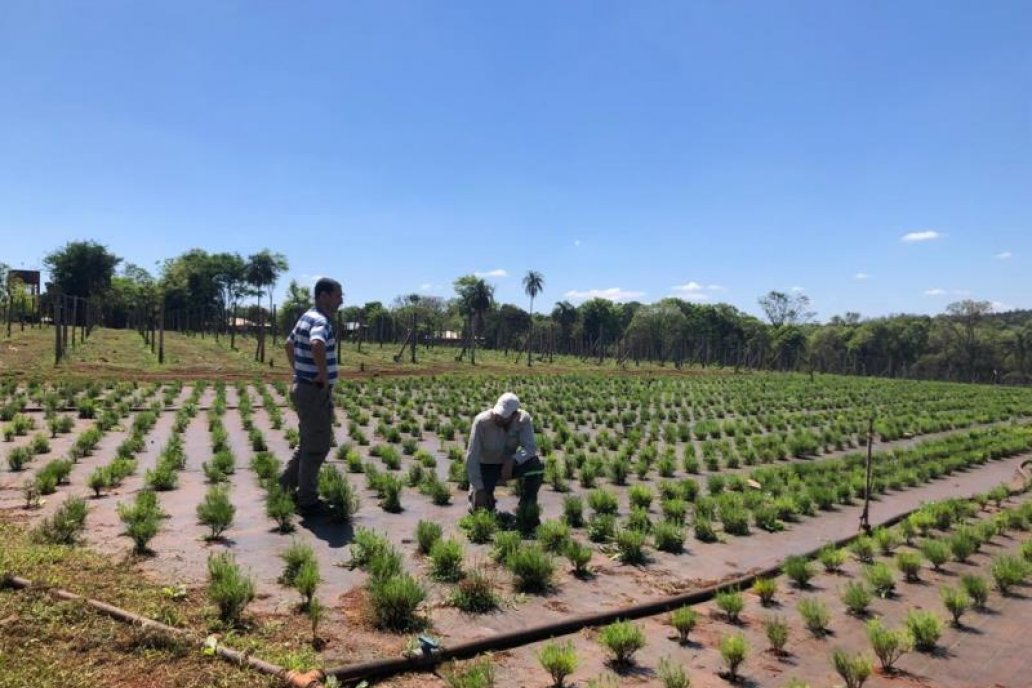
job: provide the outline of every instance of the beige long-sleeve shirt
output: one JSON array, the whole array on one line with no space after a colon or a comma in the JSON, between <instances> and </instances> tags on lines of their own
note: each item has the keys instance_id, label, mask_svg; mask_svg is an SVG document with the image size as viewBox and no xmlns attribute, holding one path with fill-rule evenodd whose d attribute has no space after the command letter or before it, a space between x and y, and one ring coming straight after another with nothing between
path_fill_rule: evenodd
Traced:
<instances>
[{"instance_id":1,"label":"beige long-sleeve shirt","mask_svg":"<svg viewBox=\"0 0 1032 688\"><path fill-rule=\"evenodd\" d=\"M502 464L511 457L519 462L538 456L531 415L525 411L517 410L517 416L507 428L500 426L494 422L490 409L477 415L472 424L466 456L466 468L471 487L475 490L484 489L481 471L481 464Z\"/></svg>"}]
</instances>

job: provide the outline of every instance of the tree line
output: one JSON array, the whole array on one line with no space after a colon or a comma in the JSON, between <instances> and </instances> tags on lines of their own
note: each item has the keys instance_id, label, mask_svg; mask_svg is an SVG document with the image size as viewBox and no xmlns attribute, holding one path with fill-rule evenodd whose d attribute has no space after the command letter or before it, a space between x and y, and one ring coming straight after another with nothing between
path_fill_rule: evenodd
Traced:
<instances>
[{"instance_id":1,"label":"tree line","mask_svg":"<svg viewBox=\"0 0 1032 688\"><path fill-rule=\"evenodd\" d=\"M413 294L398 295L390 304L375 301L343 308L339 316L342 337L363 344L413 346L454 345L457 358L474 361L479 348L503 351L527 365L553 355L570 355L632 367L640 364L767 369L977 382L1024 384L1032 382L1032 310L995 314L988 302L966 300L948 305L944 313L934 316L902 314L870 319L851 312L817 324L806 295L771 291L758 300L763 320L724 303L704 304L671 297L649 304L592 299L577 305L562 300L542 312L535 312L535 299L545 291L545 276L529 270L522 280L528 307L496 301L493 286L474 274L455 279L451 298ZM215 330L233 337L241 324L258 336L257 356L263 356L266 333L283 336L312 301L310 289L291 280L282 303L274 303L274 289L289 264L283 255L266 249L250 256L193 249L161 263L158 276L121 259L96 242L72 242L46 256L52 286L64 293L98 301L103 325L116 328L138 326L140 318L164 314L166 329ZM11 302L15 294L3 279L2 300Z\"/></svg>"}]
</instances>

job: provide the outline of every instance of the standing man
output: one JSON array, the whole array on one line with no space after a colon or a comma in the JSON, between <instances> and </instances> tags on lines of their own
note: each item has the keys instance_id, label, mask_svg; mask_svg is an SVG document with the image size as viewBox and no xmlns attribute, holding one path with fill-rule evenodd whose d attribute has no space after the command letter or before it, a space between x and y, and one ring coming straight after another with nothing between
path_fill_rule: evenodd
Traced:
<instances>
[{"instance_id":1,"label":"standing man","mask_svg":"<svg viewBox=\"0 0 1032 688\"><path fill-rule=\"evenodd\" d=\"M299 318L285 344L285 352L293 370L293 383L290 390L291 398L299 418L299 444L279 479L280 486L287 491L295 491L298 510L303 516L320 514L324 508L318 497L318 473L331 447L333 414L332 389L337 377L336 342L333 326L334 317L342 302L342 291L340 283L330 278L319 278L314 287L314 306Z\"/></svg>"},{"instance_id":2,"label":"standing man","mask_svg":"<svg viewBox=\"0 0 1032 688\"><path fill-rule=\"evenodd\" d=\"M470 486L470 511L481 508L493 511L495 507L494 489L499 482L505 482L512 476L523 480L519 503L521 510L537 503L537 495L543 479L543 467L538 457L531 415L520 408L520 401L514 393L506 392L500 396L495 406L477 415L472 424L466 458L466 465Z\"/></svg>"}]
</instances>

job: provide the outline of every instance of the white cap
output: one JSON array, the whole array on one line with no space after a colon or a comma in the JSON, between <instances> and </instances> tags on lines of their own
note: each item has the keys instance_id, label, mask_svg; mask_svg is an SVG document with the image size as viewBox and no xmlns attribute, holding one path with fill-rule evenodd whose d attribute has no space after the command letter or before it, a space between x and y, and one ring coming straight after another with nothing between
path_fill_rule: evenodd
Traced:
<instances>
[{"instance_id":1,"label":"white cap","mask_svg":"<svg viewBox=\"0 0 1032 688\"><path fill-rule=\"evenodd\" d=\"M505 392L499 398L492 410L493 413L503 418L507 419L520 408L520 402L517 396L511 392Z\"/></svg>"}]
</instances>

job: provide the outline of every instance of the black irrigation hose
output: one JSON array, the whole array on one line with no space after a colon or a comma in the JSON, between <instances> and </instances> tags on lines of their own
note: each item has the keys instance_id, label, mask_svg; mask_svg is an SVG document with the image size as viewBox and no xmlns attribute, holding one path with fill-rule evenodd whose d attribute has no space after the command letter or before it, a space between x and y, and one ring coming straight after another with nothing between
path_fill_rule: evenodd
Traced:
<instances>
[{"instance_id":1,"label":"black irrigation hose","mask_svg":"<svg viewBox=\"0 0 1032 688\"><path fill-rule=\"evenodd\" d=\"M428 671L444 661L469 658L484 652L503 650L577 632L585 628L599 626L620 620L636 619L659 614L687 605L696 605L710 600L720 592L747 588L758 578L778 575L781 571L780 564L721 583L690 592L598 613L582 615L561 621L537 626L441 648L430 654L376 660L327 669L324 673L346 683L383 678L411 671ZM920 509L920 507L883 520L879 525L886 527L898 523ZM861 532L833 541L836 548L844 547L865 533ZM808 559L814 557L827 543L804 553ZM1027 480L1025 490L1029 487Z\"/></svg>"}]
</instances>

